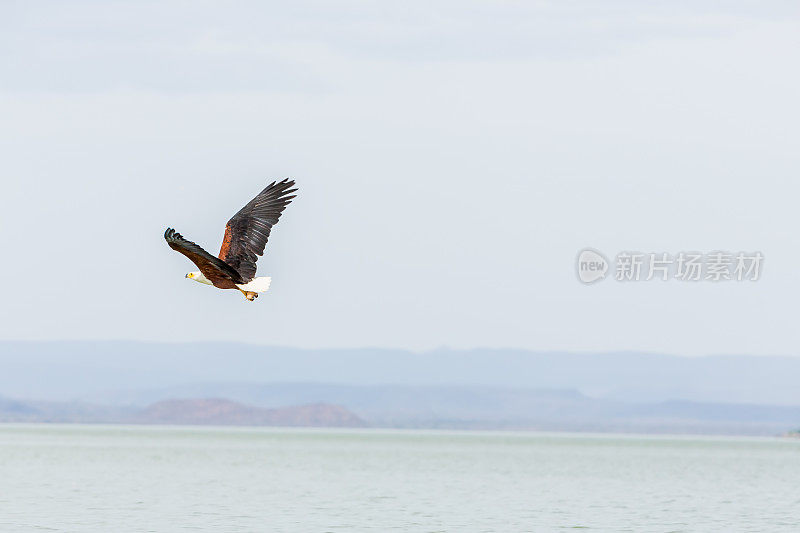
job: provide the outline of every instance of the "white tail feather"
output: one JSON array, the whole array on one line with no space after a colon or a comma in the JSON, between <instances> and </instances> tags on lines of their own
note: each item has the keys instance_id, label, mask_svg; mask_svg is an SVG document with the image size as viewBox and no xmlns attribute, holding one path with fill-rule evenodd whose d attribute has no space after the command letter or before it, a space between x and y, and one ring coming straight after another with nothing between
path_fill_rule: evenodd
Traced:
<instances>
[{"instance_id":1,"label":"white tail feather","mask_svg":"<svg viewBox=\"0 0 800 533\"><path fill-rule=\"evenodd\" d=\"M238 285L236 286L245 291L249 291L259 293L265 292L269 289L271 282L271 277L257 277L252 280L246 284Z\"/></svg>"}]
</instances>

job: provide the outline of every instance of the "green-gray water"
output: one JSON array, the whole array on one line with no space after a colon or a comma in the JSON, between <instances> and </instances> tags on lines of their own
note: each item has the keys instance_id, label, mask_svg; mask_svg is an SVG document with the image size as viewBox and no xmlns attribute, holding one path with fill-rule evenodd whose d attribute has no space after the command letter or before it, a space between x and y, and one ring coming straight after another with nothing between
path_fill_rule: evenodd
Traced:
<instances>
[{"instance_id":1,"label":"green-gray water","mask_svg":"<svg viewBox=\"0 0 800 533\"><path fill-rule=\"evenodd\" d=\"M609 436L514 433L305 430L283 429L17 425L0 427L0 531L87 531L91 532L168 531L316 532L331 531L503 531L554 531L577 528L599 531L667 532L672 531L798 531L800 519L800 442L786 439Z\"/></svg>"}]
</instances>

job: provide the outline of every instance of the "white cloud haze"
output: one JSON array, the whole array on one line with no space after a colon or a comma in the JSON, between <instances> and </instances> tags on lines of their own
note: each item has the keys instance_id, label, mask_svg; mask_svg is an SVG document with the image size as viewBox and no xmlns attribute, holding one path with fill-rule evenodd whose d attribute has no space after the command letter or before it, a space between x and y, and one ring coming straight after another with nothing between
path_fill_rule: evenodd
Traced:
<instances>
[{"instance_id":1,"label":"white cloud haze","mask_svg":"<svg viewBox=\"0 0 800 533\"><path fill-rule=\"evenodd\" d=\"M800 343L796 304L800 300L799 165L800 19L796 5L782 2L686 3L645 6L637 2L235 3L185 2L10 2L0 7L0 169L0 235L3 245L0 339L238 340L255 343L322 347L379 346L408 348L502 346L547 350L644 350L688 354L721 353L795 354ZM272 234L258 274L274 276L272 290L253 304L231 291L216 291L182 278L194 266L163 243L162 232L169 225L216 254L226 220L272 179L295 177L301 191ZM589 287L579 284L574 271L575 255L588 245L612 255L620 251L759 250L766 258L762 280L754 283L605 282Z\"/></svg>"}]
</instances>

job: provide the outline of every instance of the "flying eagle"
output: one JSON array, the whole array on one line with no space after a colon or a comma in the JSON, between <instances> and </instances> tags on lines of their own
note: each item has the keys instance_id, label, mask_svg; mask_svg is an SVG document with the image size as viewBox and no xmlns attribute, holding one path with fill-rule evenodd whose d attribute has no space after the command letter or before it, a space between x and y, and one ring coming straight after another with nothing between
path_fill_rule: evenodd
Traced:
<instances>
[{"instance_id":1,"label":"flying eagle","mask_svg":"<svg viewBox=\"0 0 800 533\"><path fill-rule=\"evenodd\" d=\"M258 293L267 292L271 281L270 277L255 277L257 260L263 253L272 228L278 221L283 211L295 196L291 194L297 191L294 180L285 179L279 182L273 182L247 204L227 222L223 241L218 257L213 256L193 242L186 240L172 228L167 229L164 236L169 246L187 257L198 267L199 271L186 273L186 277L201 283L212 285L221 289L238 289L250 302L258 297Z\"/></svg>"}]
</instances>

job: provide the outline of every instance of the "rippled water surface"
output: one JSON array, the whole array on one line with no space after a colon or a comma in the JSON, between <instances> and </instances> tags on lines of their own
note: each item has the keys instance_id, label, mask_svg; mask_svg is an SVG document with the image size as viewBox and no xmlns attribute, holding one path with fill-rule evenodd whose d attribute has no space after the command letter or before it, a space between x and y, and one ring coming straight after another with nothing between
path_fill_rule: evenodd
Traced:
<instances>
[{"instance_id":1,"label":"rippled water surface","mask_svg":"<svg viewBox=\"0 0 800 533\"><path fill-rule=\"evenodd\" d=\"M102 532L153 531L273 532L362 531L545 531L583 528L596 531L668 532L673 531L800 531L800 442L795 440L530 434L215 428L210 429L125 426L0 426L0 531L79 531Z\"/></svg>"}]
</instances>

